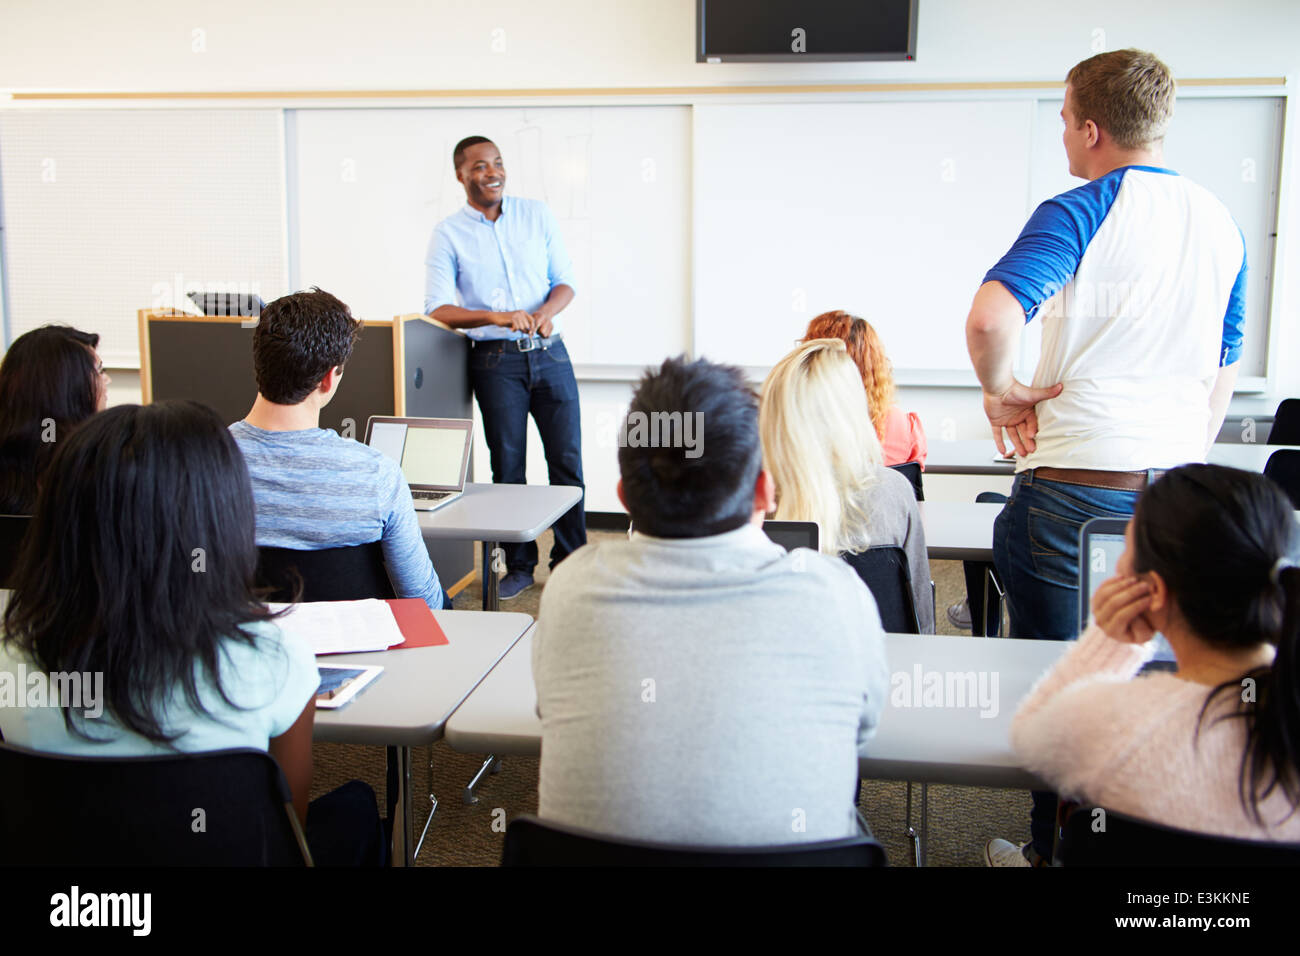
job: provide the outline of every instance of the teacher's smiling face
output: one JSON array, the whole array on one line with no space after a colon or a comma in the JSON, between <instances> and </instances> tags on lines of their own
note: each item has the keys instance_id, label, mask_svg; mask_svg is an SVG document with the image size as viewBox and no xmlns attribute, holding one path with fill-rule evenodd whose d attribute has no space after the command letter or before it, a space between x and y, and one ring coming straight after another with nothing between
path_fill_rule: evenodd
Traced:
<instances>
[{"instance_id":1,"label":"teacher's smiling face","mask_svg":"<svg viewBox=\"0 0 1300 956\"><path fill-rule=\"evenodd\" d=\"M456 172L457 179L464 186L469 203L479 208L484 209L499 205L503 194L506 177L503 160L496 146L490 142L477 144L466 149L462 163Z\"/></svg>"}]
</instances>

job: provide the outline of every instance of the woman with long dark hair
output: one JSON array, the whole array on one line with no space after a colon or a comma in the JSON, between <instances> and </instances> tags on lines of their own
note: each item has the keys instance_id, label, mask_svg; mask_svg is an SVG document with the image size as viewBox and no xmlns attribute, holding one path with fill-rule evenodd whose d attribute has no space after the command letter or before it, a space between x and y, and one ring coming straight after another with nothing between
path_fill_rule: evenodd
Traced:
<instances>
[{"instance_id":1,"label":"woman with long dark hair","mask_svg":"<svg viewBox=\"0 0 1300 956\"><path fill-rule=\"evenodd\" d=\"M15 338L0 364L0 514L29 514L35 502L37 483L58 443L71 435L71 431L106 405L109 380L95 351L100 336L66 326L46 325Z\"/></svg>"},{"instance_id":2,"label":"woman with long dark hair","mask_svg":"<svg viewBox=\"0 0 1300 956\"><path fill-rule=\"evenodd\" d=\"M7 742L53 753L124 756L251 747L267 750L281 765L314 850L328 838L325 863L337 861L335 835L314 834L308 801L312 770L311 745L319 672L306 639L281 630L253 589L257 560L251 483L240 451L217 413L193 401L166 401L147 406L121 405L92 418L59 444L42 481L32 522L21 551L0 642L0 670L102 675L102 698L75 705L0 709L0 731ZM383 841L373 792L354 782L327 797L361 805L360 820L364 831L368 796L371 833L361 835L381 855ZM329 803L326 814L339 815L338 803Z\"/></svg>"},{"instance_id":3,"label":"woman with long dark hair","mask_svg":"<svg viewBox=\"0 0 1300 956\"><path fill-rule=\"evenodd\" d=\"M1300 530L1286 494L1263 475L1199 463L1172 470L1145 491L1128 526L1125 551L1112 578L1101 585L1093 599L1094 623L1022 704L1012 724L1012 742L1027 764L1066 795L1177 828L1254 839L1300 841L1300 570ZM1153 673L1132 679L1148 657L1154 634L1163 633L1177 657L1177 674Z\"/></svg>"}]
</instances>

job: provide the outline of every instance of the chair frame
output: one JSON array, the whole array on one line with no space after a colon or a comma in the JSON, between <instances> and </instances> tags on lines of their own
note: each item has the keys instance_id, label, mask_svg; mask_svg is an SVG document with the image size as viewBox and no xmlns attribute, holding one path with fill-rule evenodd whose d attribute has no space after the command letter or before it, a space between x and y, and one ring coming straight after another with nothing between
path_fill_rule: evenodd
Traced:
<instances>
[{"instance_id":1,"label":"chair frame","mask_svg":"<svg viewBox=\"0 0 1300 956\"><path fill-rule=\"evenodd\" d=\"M868 832L859 836L827 841L760 846L681 846L641 840L614 838L579 828L546 821L532 815L522 815L508 824L501 866L652 866L743 867L749 865L794 866L819 864L799 863L797 858L820 852L831 852L857 847L874 848L873 855L881 866L887 865L884 848ZM590 863L522 862L517 856L528 852L520 846L530 828L536 828L603 852L647 853L651 859L640 862L607 861ZM746 863L760 857L788 857L792 862Z\"/></svg>"}]
</instances>

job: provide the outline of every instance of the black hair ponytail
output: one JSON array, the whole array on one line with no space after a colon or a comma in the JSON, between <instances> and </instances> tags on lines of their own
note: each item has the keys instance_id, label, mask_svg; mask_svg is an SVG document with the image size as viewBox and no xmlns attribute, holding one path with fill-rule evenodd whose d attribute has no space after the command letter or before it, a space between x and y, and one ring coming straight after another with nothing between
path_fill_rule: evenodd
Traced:
<instances>
[{"instance_id":1,"label":"black hair ponytail","mask_svg":"<svg viewBox=\"0 0 1300 956\"><path fill-rule=\"evenodd\" d=\"M1300 533L1291 502L1279 486L1263 475L1214 465L1194 464L1173 469L1148 489L1138 503L1133 520L1134 566L1137 572L1155 571L1164 579L1188 628L1207 645L1228 651L1247 649L1266 642L1277 647L1274 662L1216 686L1208 695L1199 715L1202 722L1217 699L1234 703L1219 719L1242 719L1247 737L1239 772L1239 792L1244 809L1260 826L1282 822L1262 820L1261 805L1279 790L1294 813L1300 808L1300 569L1294 565L1300 552Z\"/></svg>"}]
</instances>

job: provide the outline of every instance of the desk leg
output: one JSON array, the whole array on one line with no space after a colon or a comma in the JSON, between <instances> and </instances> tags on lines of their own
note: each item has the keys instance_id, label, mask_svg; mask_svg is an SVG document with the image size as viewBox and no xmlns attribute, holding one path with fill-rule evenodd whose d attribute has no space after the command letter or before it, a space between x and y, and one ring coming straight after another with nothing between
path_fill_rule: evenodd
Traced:
<instances>
[{"instance_id":1,"label":"desk leg","mask_svg":"<svg viewBox=\"0 0 1300 956\"><path fill-rule=\"evenodd\" d=\"M499 581L493 566L492 557L498 546L497 542L483 541L482 546L482 604L485 611L499 611Z\"/></svg>"},{"instance_id":2,"label":"desk leg","mask_svg":"<svg viewBox=\"0 0 1300 956\"><path fill-rule=\"evenodd\" d=\"M398 794L395 807L391 798L387 801L393 808L390 817L392 830L391 865L395 867L409 867L414 865L412 769L412 752L410 746L387 747L388 758L391 762L388 775L390 783L396 776Z\"/></svg>"},{"instance_id":3,"label":"desk leg","mask_svg":"<svg viewBox=\"0 0 1300 956\"><path fill-rule=\"evenodd\" d=\"M972 619L973 633L974 636L987 636L986 625L989 607L991 570L986 566L984 570L983 581L983 599L981 620L977 623Z\"/></svg>"}]
</instances>

